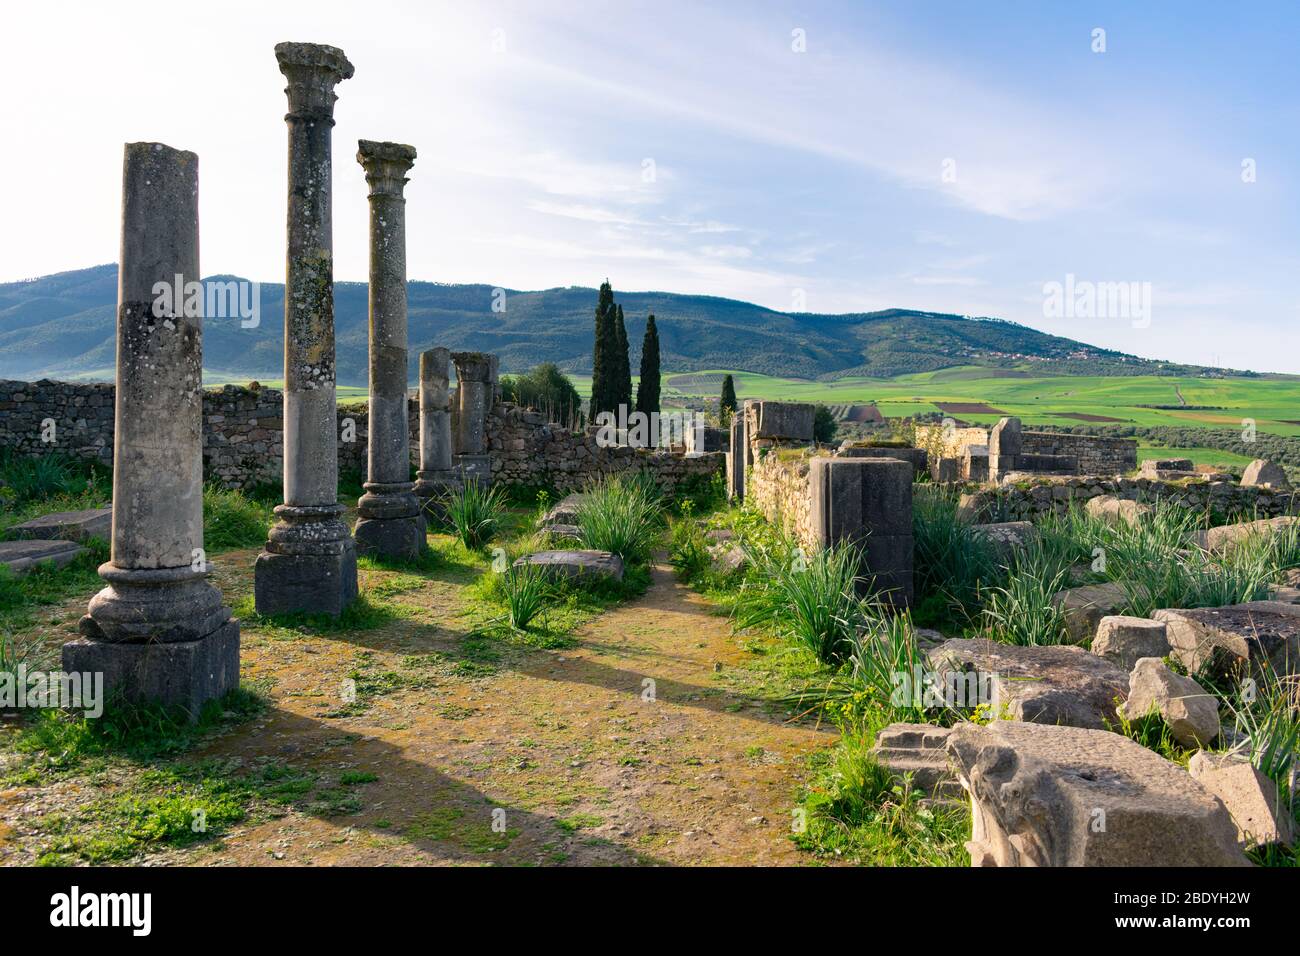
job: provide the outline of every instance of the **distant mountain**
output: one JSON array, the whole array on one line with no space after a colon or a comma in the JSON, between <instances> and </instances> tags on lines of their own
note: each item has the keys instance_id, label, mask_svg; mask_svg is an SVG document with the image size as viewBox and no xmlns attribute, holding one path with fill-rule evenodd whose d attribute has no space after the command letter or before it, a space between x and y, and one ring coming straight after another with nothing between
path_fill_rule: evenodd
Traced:
<instances>
[{"instance_id":1,"label":"distant mountain","mask_svg":"<svg viewBox=\"0 0 1300 956\"><path fill-rule=\"evenodd\" d=\"M654 292L617 292L627 318L635 370L647 313L656 314L663 368L674 371L727 368L795 378L829 379L852 375L885 377L962 365L1033 369L1046 373L1106 375L1149 374L1196 374L1201 369L1148 360L1046 334L1012 322L906 310L831 315L783 313L725 298ZM573 287L534 291L505 290L504 311L493 311L494 289L488 285L409 283L409 334L412 382L419 351L437 345L498 353L504 371L520 371L549 360L570 372L590 372L596 289ZM117 269L113 264L0 285L0 378L112 378ZM243 329L237 319L207 320L204 332L204 364L208 371L238 377L280 378L282 373L283 284L261 284L261 322L257 328ZM367 384L367 289L364 283L336 284L336 327L339 384Z\"/></svg>"}]
</instances>

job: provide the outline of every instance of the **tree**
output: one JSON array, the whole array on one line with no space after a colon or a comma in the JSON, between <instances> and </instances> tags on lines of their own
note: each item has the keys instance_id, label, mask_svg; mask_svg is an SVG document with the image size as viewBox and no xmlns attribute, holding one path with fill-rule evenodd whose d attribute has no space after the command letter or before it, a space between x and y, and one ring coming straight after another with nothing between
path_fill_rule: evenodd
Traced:
<instances>
[{"instance_id":1,"label":"tree","mask_svg":"<svg viewBox=\"0 0 1300 956\"><path fill-rule=\"evenodd\" d=\"M659 344L655 316L650 314L647 320L640 363L640 374L636 400L636 410L646 415L660 411L660 359Z\"/></svg>"},{"instance_id":2,"label":"tree","mask_svg":"<svg viewBox=\"0 0 1300 956\"><path fill-rule=\"evenodd\" d=\"M611 365L613 354L611 339L614 322L614 299L611 285L608 280L601 284L595 316L595 326L590 407L590 417L594 421L596 415L603 411L611 410L616 403L611 401L613 393L611 376L613 371Z\"/></svg>"},{"instance_id":3,"label":"tree","mask_svg":"<svg viewBox=\"0 0 1300 956\"><path fill-rule=\"evenodd\" d=\"M726 374L722 382L719 414L720 422L724 425L729 423L737 408L737 401L732 374Z\"/></svg>"},{"instance_id":4,"label":"tree","mask_svg":"<svg viewBox=\"0 0 1300 956\"><path fill-rule=\"evenodd\" d=\"M622 306L618 305L616 309L614 327L615 334L614 351L614 363L616 370L614 400L614 410L621 406L632 408L632 387L630 369L629 347Z\"/></svg>"},{"instance_id":5,"label":"tree","mask_svg":"<svg viewBox=\"0 0 1300 956\"><path fill-rule=\"evenodd\" d=\"M813 424L814 440L821 444L830 443L833 439L837 430L837 423L829 407L823 404L817 404L815 408L814 422Z\"/></svg>"},{"instance_id":6,"label":"tree","mask_svg":"<svg viewBox=\"0 0 1300 956\"><path fill-rule=\"evenodd\" d=\"M526 407L535 408L547 414L549 421L555 421L572 428L577 426L581 405L580 396L572 383L555 364L550 362L537 365L532 371L522 375L501 377L501 385L504 400Z\"/></svg>"}]
</instances>

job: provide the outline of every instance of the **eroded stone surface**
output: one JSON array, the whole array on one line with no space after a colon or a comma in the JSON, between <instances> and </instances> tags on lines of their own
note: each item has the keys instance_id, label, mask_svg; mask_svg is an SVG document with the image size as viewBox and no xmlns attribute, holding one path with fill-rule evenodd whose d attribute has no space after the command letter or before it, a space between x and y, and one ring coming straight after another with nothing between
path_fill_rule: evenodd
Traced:
<instances>
[{"instance_id":1,"label":"eroded stone surface","mask_svg":"<svg viewBox=\"0 0 1300 956\"><path fill-rule=\"evenodd\" d=\"M1165 624L1151 619L1118 615L1109 615L1101 619L1090 648L1091 653L1109 660L1118 666L1131 671L1138 660L1148 657L1162 658L1170 652Z\"/></svg>"},{"instance_id":2,"label":"eroded stone surface","mask_svg":"<svg viewBox=\"0 0 1300 956\"><path fill-rule=\"evenodd\" d=\"M1264 487L1279 490L1289 490L1291 486L1290 482L1284 469L1278 464L1262 459L1256 459L1249 463L1244 470L1242 475L1241 484L1248 487Z\"/></svg>"},{"instance_id":3,"label":"eroded stone surface","mask_svg":"<svg viewBox=\"0 0 1300 956\"><path fill-rule=\"evenodd\" d=\"M45 514L13 527L8 532L11 537L21 539L65 540L79 542L92 538L109 540L111 534L112 508L101 508Z\"/></svg>"},{"instance_id":4,"label":"eroded stone surface","mask_svg":"<svg viewBox=\"0 0 1300 956\"><path fill-rule=\"evenodd\" d=\"M1088 500L1085 505L1086 512L1090 515L1112 524L1127 524L1135 527L1155 510L1152 505L1111 495L1102 495Z\"/></svg>"},{"instance_id":5,"label":"eroded stone surface","mask_svg":"<svg viewBox=\"0 0 1300 956\"><path fill-rule=\"evenodd\" d=\"M1191 678L1174 673L1159 658L1149 657L1138 660L1131 673L1128 697L1123 710L1129 719L1135 720L1153 711L1158 712L1167 725L1173 738L1185 747L1205 747L1219 737L1220 725L1217 699Z\"/></svg>"},{"instance_id":6,"label":"eroded stone surface","mask_svg":"<svg viewBox=\"0 0 1300 956\"><path fill-rule=\"evenodd\" d=\"M1248 663L1253 667L1270 666L1276 674L1300 674L1300 605L1283 602L1261 601L1216 608L1159 610L1152 616L1166 625L1172 656L1192 674L1206 667L1217 673L1229 673Z\"/></svg>"},{"instance_id":7,"label":"eroded stone surface","mask_svg":"<svg viewBox=\"0 0 1300 956\"><path fill-rule=\"evenodd\" d=\"M87 551L74 542L63 540L25 540L0 542L0 566L5 566L15 575L25 574L33 567L46 561L56 568L65 565Z\"/></svg>"},{"instance_id":8,"label":"eroded stone surface","mask_svg":"<svg viewBox=\"0 0 1300 956\"><path fill-rule=\"evenodd\" d=\"M1203 751L1193 755L1188 767L1191 776L1211 793L1221 800L1236 824L1241 843L1261 845L1277 843L1289 845L1295 841L1295 830L1293 818L1276 783L1240 755L1212 754Z\"/></svg>"},{"instance_id":9,"label":"eroded stone surface","mask_svg":"<svg viewBox=\"0 0 1300 956\"><path fill-rule=\"evenodd\" d=\"M1215 552L1226 552L1244 542L1281 531L1300 523L1300 517L1290 516L1280 516L1273 518L1220 526L1197 533L1197 542L1204 550Z\"/></svg>"},{"instance_id":10,"label":"eroded stone surface","mask_svg":"<svg viewBox=\"0 0 1300 956\"><path fill-rule=\"evenodd\" d=\"M515 567L532 566L543 568L551 576L576 577L587 574L592 574L618 581L622 581L624 570L623 562L618 556L608 552L589 550L556 550L536 552L522 557L513 562Z\"/></svg>"},{"instance_id":11,"label":"eroded stone surface","mask_svg":"<svg viewBox=\"0 0 1300 956\"><path fill-rule=\"evenodd\" d=\"M909 774L913 786L928 796L943 799L959 799L962 795L962 789L951 766L946 746L951 729L935 725L911 723L893 723L879 732L873 753L880 764L885 767L901 782Z\"/></svg>"},{"instance_id":12,"label":"eroded stone surface","mask_svg":"<svg viewBox=\"0 0 1300 956\"><path fill-rule=\"evenodd\" d=\"M1020 551L1039 538L1037 528L1029 521L1017 521L973 525L974 533L990 542L996 550L1000 560L1007 563Z\"/></svg>"},{"instance_id":13,"label":"eroded stone surface","mask_svg":"<svg viewBox=\"0 0 1300 956\"><path fill-rule=\"evenodd\" d=\"M930 669L942 675L950 671L987 674L993 713L1015 720L1101 729L1116 722L1116 705L1128 696L1128 673L1110 662L1073 646L1022 646L1003 644L981 639L951 639L929 652Z\"/></svg>"},{"instance_id":14,"label":"eroded stone surface","mask_svg":"<svg viewBox=\"0 0 1300 956\"><path fill-rule=\"evenodd\" d=\"M1246 861L1238 849L1235 827L1223 804L1180 768L1126 737L1106 731L999 721L986 726L964 723L953 728L947 746L960 780L971 796L972 836L968 844L973 866L1244 866Z\"/></svg>"}]
</instances>

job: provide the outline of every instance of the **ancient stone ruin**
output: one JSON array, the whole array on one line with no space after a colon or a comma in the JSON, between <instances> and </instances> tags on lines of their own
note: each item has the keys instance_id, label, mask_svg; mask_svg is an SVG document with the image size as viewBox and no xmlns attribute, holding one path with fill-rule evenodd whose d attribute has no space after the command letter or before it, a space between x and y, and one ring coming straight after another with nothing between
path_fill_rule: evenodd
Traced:
<instances>
[{"instance_id":1,"label":"ancient stone ruin","mask_svg":"<svg viewBox=\"0 0 1300 956\"><path fill-rule=\"evenodd\" d=\"M357 159L365 170L370 190L370 296L368 478L357 506L359 517L355 530L358 553L399 560L412 560L425 550L425 520L410 477L411 456L407 386L407 294L404 184L417 152L411 146L361 140Z\"/></svg>"},{"instance_id":2,"label":"ancient stone ruin","mask_svg":"<svg viewBox=\"0 0 1300 956\"><path fill-rule=\"evenodd\" d=\"M111 559L98 570L107 586L93 597L79 627L83 637L63 646L64 672L102 672L106 693L132 700L155 700L178 706L197 718L202 705L237 686L239 678L239 627L212 583L204 550L201 452L202 372L202 321L176 302L170 310L156 308L155 284L178 276L199 277L198 157L157 143L132 143L125 148L119 298Z\"/></svg>"},{"instance_id":3,"label":"ancient stone ruin","mask_svg":"<svg viewBox=\"0 0 1300 956\"><path fill-rule=\"evenodd\" d=\"M285 354L283 503L275 509L278 520L255 567L256 610L267 615L295 612L341 614L357 596L356 546L337 498L338 477L335 370L331 147L336 84L353 76L353 66L339 49L315 44L281 43L275 49L280 68L287 78L289 150L288 203L288 244L285 310Z\"/></svg>"}]
</instances>

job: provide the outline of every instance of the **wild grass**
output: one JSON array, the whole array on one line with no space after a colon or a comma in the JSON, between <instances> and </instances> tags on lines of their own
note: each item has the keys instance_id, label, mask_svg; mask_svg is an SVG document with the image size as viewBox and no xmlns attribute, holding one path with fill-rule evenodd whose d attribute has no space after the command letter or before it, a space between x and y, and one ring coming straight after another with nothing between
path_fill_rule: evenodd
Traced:
<instances>
[{"instance_id":1,"label":"wild grass","mask_svg":"<svg viewBox=\"0 0 1300 956\"><path fill-rule=\"evenodd\" d=\"M850 651L856 634L860 603L857 591L861 580L862 556L859 550L846 544L824 549L809 556L788 540L775 550L745 548L754 571L744 584L734 614L735 626L741 629L765 627L801 643L826 664L841 664Z\"/></svg>"},{"instance_id":2,"label":"wild grass","mask_svg":"<svg viewBox=\"0 0 1300 956\"><path fill-rule=\"evenodd\" d=\"M266 541L268 530L274 520L273 507L268 503L249 496L236 489L226 489L214 484L207 484L203 492L204 546L210 551L257 547Z\"/></svg>"},{"instance_id":3,"label":"wild grass","mask_svg":"<svg viewBox=\"0 0 1300 956\"><path fill-rule=\"evenodd\" d=\"M661 499L652 481L641 475L635 477L609 476L588 487L576 513L576 520L584 547L616 554L626 562L641 563L648 561L660 539L664 523Z\"/></svg>"},{"instance_id":4,"label":"wild grass","mask_svg":"<svg viewBox=\"0 0 1300 956\"><path fill-rule=\"evenodd\" d=\"M712 560L708 550L708 542L704 530L687 509L685 516L670 521L669 560L682 581L688 583L702 579L711 568Z\"/></svg>"},{"instance_id":5,"label":"wild grass","mask_svg":"<svg viewBox=\"0 0 1300 956\"><path fill-rule=\"evenodd\" d=\"M100 539L90 539L82 544L88 551L60 568L44 563L30 569L22 576L15 575L8 568L0 567L0 633L7 631L23 631L35 625L38 610L60 604L78 595L88 595L104 585L97 573L98 566L109 558L109 545Z\"/></svg>"},{"instance_id":6,"label":"wild grass","mask_svg":"<svg viewBox=\"0 0 1300 956\"><path fill-rule=\"evenodd\" d=\"M554 589L544 568L537 565L527 564L511 567L501 574L501 587L510 627L520 631L527 631L535 619L539 617L553 599Z\"/></svg>"},{"instance_id":7,"label":"wild grass","mask_svg":"<svg viewBox=\"0 0 1300 956\"><path fill-rule=\"evenodd\" d=\"M488 488L479 481L470 479L464 482L462 487L449 493L444 502L446 521L453 533L467 549L474 550L481 548L495 537L501 529L506 510L503 493L499 486Z\"/></svg>"},{"instance_id":8,"label":"wild grass","mask_svg":"<svg viewBox=\"0 0 1300 956\"><path fill-rule=\"evenodd\" d=\"M899 781L877 762L871 752L876 726L847 729L837 747L814 757L814 775L804 792L796 813L793 840L797 846L821 858L874 866L969 866L969 857L963 847L971 824L966 806L928 802L907 780Z\"/></svg>"},{"instance_id":9,"label":"wild grass","mask_svg":"<svg viewBox=\"0 0 1300 956\"><path fill-rule=\"evenodd\" d=\"M915 588L919 618L937 623L947 621L968 622L979 606L980 591L1002 577L994 546L986 539L975 533L971 524L958 517L956 496L937 485L914 487L913 531L915 546Z\"/></svg>"},{"instance_id":10,"label":"wild grass","mask_svg":"<svg viewBox=\"0 0 1300 956\"><path fill-rule=\"evenodd\" d=\"M982 621L991 640L1024 646L1061 644L1066 640L1066 621L1063 611L1052 599L1055 594L1068 586L1069 567L1058 566L1059 553L1045 551L1037 544L1028 547L1015 561L1005 584L991 588L987 592Z\"/></svg>"}]
</instances>

